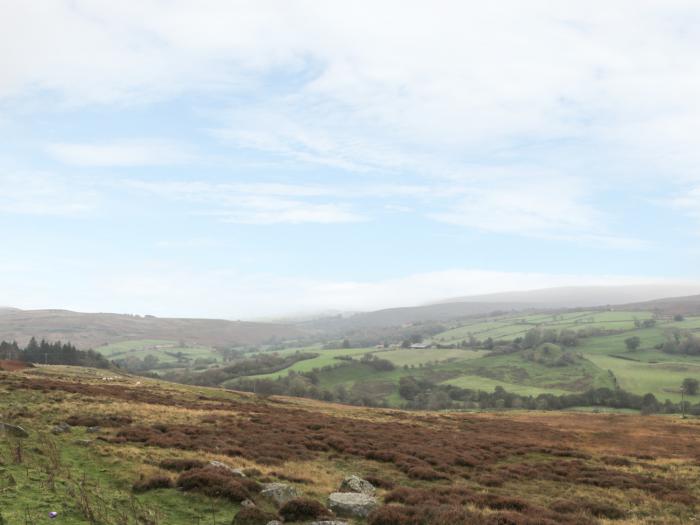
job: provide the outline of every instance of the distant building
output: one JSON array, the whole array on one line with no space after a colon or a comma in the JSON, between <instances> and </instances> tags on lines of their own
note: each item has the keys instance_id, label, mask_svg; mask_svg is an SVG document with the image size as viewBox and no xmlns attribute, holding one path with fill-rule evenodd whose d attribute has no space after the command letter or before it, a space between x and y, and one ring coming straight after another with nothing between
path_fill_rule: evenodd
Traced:
<instances>
[{"instance_id":1,"label":"distant building","mask_svg":"<svg viewBox=\"0 0 700 525\"><path fill-rule=\"evenodd\" d=\"M426 343L413 343L415 344L411 344L410 347L412 349L427 349L431 347L433 345Z\"/></svg>"}]
</instances>

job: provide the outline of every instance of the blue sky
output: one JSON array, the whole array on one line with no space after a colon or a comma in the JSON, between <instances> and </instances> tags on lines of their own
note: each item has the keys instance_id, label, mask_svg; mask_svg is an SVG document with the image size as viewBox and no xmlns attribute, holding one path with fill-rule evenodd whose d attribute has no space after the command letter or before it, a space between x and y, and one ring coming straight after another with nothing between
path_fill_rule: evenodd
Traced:
<instances>
[{"instance_id":1,"label":"blue sky","mask_svg":"<svg viewBox=\"0 0 700 525\"><path fill-rule=\"evenodd\" d=\"M0 241L0 303L13 306L237 318L252 318L331 309L358 310L419 303L454 296L560 285L698 281L700 217L700 30L700 9L694 1L608 2L489 2L489 6L457 2L291 2L47 0L43 2L6 2L0 22Z\"/></svg>"}]
</instances>

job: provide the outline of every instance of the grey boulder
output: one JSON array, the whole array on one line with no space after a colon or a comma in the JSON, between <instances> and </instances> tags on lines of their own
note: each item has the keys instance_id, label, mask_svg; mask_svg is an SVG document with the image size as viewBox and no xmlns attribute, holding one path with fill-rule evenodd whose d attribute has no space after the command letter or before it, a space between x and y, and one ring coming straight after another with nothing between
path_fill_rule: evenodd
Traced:
<instances>
[{"instance_id":1,"label":"grey boulder","mask_svg":"<svg viewBox=\"0 0 700 525\"><path fill-rule=\"evenodd\" d=\"M0 422L0 430L2 430L7 434L14 437L19 438L25 438L29 437L29 433L22 427L17 425L13 425L8 423L4 423Z\"/></svg>"},{"instance_id":2,"label":"grey boulder","mask_svg":"<svg viewBox=\"0 0 700 525\"><path fill-rule=\"evenodd\" d=\"M376 490L374 486L369 482L355 475L351 475L343 479L338 492L350 492L366 494L372 496L375 494Z\"/></svg>"},{"instance_id":3,"label":"grey boulder","mask_svg":"<svg viewBox=\"0 0 700 525\"><path fill-rule=\"evenodd\" d=\"M283 483L264 483L260 494L264 497L271 500L275 505L280 506L287 502L300 496L299 491L293 486Z\"/></svg>"},{"instance_id":4,"label":"grey boulder","mask_svg":"<svg viewBox=\"0 0 700 525\"><path fill-rule=\"evenodd\" d=\"M329 495L329 508L339 516L366 518L378 505L376 498L367 494L352 492L336 492Z\"/></svg>"},{"instance_id":5,"label":"grey boulder","mask_svg":"<svg viewBox=\"0 0 700 525\"><path fill-rule=\"evenodd\" d=\"M51 431L54 434L58 434L67 433L71 431L71 426L65 422L61 422L53 427Z\"/></svg>"},{"instance_id":6,"label":"grey boulder","mask_svg":"<svg viewBox=\"0 0 700 525\"><path fill-rule=\"evenodd\" d=\"M220 468L225 470L229 473L235 476L240 477L246 477L246 476L242 469L238 468L234 468L224 463L219 461L214 460L209 462L209 465L216 468Z\"/></svg>"}]
</instances>

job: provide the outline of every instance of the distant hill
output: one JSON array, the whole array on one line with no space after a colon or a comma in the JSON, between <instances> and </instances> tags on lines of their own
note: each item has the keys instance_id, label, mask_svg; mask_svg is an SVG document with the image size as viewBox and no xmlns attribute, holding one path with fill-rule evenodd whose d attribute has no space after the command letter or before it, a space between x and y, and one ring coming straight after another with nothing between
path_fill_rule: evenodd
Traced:
<instances>
[{"instance_id":1,"label":"distant hill","mask_svg":"<svg viewBox=\"0 0 700 525\"><path fill-rule=\"evenodd\" d=\"M476 315L487 314L497 311L509 312L529 309L537 306L533 304L510 302L459 302L451 303L384 309L372 312L359 313L348 317L339 316L315 320L300 324L299 326L329 331L339 331L355 329L402 326L407 324L421 322L442 322Z\"/></svg>"},{"instance_id":2,"label":"distant hill","mask_svg":"<svg viewBox=\"0 0 700 525\"><path fill-rule=\"evenodd\" d=\"M33 336L39 339L69 341L79 348L95 348L104 344L137 339L155 339L172 340L214 346L257 344L278 340L283 340L301 336L301 330L292 326L283 324L247 322L209 319L165 318L106 313L82 313L64 310L22 310L3 307L0 311L0 340L14 340L23 345Z\"/></svg>"},{"instance_id":3,"label":"distant hill","mask_svg":"<svg viewBox=\"0 0 700 525\"><path fill-rule=\"evenodd\" d=\"M441 301L435 304L468 302L473 303L523 303L543 308L565 308L588 307L644 302L659 299L686 296L693 294L700 294L700 283L675 283L669 284L629 285L617 286L581 286L563 287L496 293L483 295L467 296L452 298Z\"/></svg>"},{"instance_id":4,"label":"distant hill","mask_svg":"<svg viewBox=\"0 0 700 525\"><path fill-rule=\"evenodd\" d=\"M653 311L669 315L681 314L686 315L700 315L700 295L692 295L690 296L665 298L642 302L625 304L617 307L618 308Z\"/></svg>"},{"instance_id":5,"label":"distant hill","mask_svg":"<svg viewBox=\"0 0 700 525\"><path fill-rule=\"evenodd\" d=\"M294 323L306 329L318 330L329 333L346 333L351 331L384 327L396 327L419 322L444 322L472 316L489 314L496 311L505 312L600 307L612 305L623 305L696 293L700 293L700 284L653 284L645 285L561 287L524 291L517 291L452 298L426 305L392 308L352 315L339 315Z\"/></svg>"}]
</instances>

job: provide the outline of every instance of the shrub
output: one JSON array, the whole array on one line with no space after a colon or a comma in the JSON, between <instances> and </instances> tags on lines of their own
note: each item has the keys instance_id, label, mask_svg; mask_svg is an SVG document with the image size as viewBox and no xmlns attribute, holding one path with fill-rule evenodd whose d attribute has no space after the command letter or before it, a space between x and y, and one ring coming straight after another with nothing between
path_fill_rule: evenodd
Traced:
<instances>
[{"instance_id":1,"label":"shrub","mask_svg":"<svg viewBox=\"0 0 700 525\"><path fill-rule=\"evenodd\" d=\"M442 479L446 479L446 476L442 474L431 468L425 467L416 466L411 468L406 472L409 477L415 479L430 481L438 480Z\"/></svg>"},{"instance_id":2,"label":"shrub","mask_svg":"<svg viewBox=\"0 0 700 525\"><path fill-rule=\"evenodd\" d=\"M185 491L196 490L210 496L225 498L233 502L239 502L249 498L251 490L256 488L257 484L255 481L244 478L237 478L233 476L224 469L206 466L208 467L187 470L178 477L176 485Z\"/></svg>"},{"instance_id":3,"label":"shrub","mask_svg":"<svg viewBox=\"0 0 700 525\"><path fill-rule=\"evenodd\" d=\"M160 462L159 466L164 469L179 472L190 470L197 468L201 468L205 466L204 462L199 460L191 459L169 458L171 459L165 459Z\"/></svg>"},{"instance_id":4,"label":"shrub","mask_svg":"<svg viewBox=\"0 0 700 525\"><path fill-rule=\"evenodd\" d=\"M632 461L624 457L618 456L605 456L601 458L601 461L607 465L614 466L622 466L624 467L632 465Z\"/></svg>"},{"instance_id":5,"label":"shrub","mask_svg":"<svg viewBox=\"0 0 700 525\"><path fill-rule=\"evenodd\" d=\"M409 508L398 505L384 505L371 513L368 519L368 525L414 525L416 522L411 515Z\"/></svg>"},{"instance_id":6,"label":"shrub","mask_svg":"<svg viewBox=\"0 0 700 525\"><path fill-rule=\"evenodd\" d=\"M139 493L151 490L165 488L172 488L173 484L172 480L168 476L157 475L151 477L140 479L133 484L132 489L135 492Z\"/></svg>"},{"instance_id":7,"label":"shrub","mask_svg":"<svg viewBox=\"0 0 700 525\"><path fill-rule=\"evenodd\" d=\"M256 507L243 507L236 515L233 520L232 525L267 525L268 522L276 520L277 516L271 513L263 511Z\"/></svg>"},{"instance_id":8,"label":"shrub","mask_svg":"<svg viewBox=\"0 0 700 525\"><path fill-rule=\"evenodd\" d=\"M326 507L318 501L310 498L296 498L285 503L279 510L279 515L286 521L299 521L308 520L330 516L330 513Z\"/></svg>"},{"instance_id":9,"label":"shrub","mask_svg":"<svg viewBox=\"0 0 700 525\"><path fill-rule=\"evenodd\" d=\"M376 476L370 475L363 478L377 488L389 489L393 489L396 484L392 481Z\"/></svg>"},{"instance_id":10,"label":"shrub","mask_svg":"<svg viewBox=\"0 0 700 525\"><path fill-rule=\"evenodd\" d=\"M128 425L132 423L132 418L128 416L114 415L97 416L81 415L73 415L66 418L66 423L72 426L94 427L98 426L105 427L120 427Z\"/></svg>"}]
</instances>

